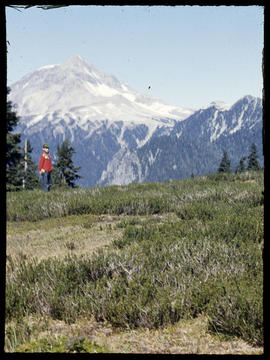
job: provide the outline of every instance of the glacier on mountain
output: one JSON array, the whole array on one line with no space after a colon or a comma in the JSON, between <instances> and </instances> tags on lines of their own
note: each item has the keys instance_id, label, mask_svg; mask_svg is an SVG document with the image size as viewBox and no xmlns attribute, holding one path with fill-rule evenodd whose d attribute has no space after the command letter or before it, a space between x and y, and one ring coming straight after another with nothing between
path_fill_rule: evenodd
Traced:
<instances>
[{"instance_id":1,"label":"glacier on mountain","mask_svg":"<svg viewBox=\"0 0 270 360\"><path fill-rule=\"evenodd\" d=\"M158 99L145 95L141 95L127 85L119 81L113 76L104 74L79 56L71 56L64 64L43 66L38 70L25 76L20 80L11 86L11 90L10 99L18 105L18 113L22 116L32 115L37 116L57 112L62 115L71 111L76 119L87 117L89 121L104 120L116 121L121 120L125 122L146 123L150 126L157 126L157 122L152 119L161 119L165 117L178 121L184 119L195 111L169 105ZM80 126L80 120L77 125Z\"/></svg>"}]
</instances>

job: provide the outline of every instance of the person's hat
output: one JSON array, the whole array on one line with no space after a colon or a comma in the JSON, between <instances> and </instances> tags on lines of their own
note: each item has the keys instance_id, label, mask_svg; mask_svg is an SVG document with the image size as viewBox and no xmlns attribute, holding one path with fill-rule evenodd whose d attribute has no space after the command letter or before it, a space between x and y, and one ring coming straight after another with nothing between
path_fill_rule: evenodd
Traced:
<instances>
[{"instance_id":1,"label":"person's hat","mask_svg":"<svg viewBox=\"0 0 270 360\"><path fill-rule=\"evenodd\" d=\"M44 145L43 143L43 148L45 148L49 149L49 146L46 142Z\"/></svg>"}]
</instances>

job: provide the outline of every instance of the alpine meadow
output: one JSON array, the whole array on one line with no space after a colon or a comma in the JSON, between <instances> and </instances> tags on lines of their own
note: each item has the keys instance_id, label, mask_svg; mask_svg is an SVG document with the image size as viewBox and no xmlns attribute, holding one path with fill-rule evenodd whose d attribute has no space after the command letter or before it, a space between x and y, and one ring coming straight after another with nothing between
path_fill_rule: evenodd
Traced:
<instances>
[{"instance_id":1,"label":"alpine meadow","mask_svg":"<svg viewBox=\"0 0 270 360\"><path fill-rule=\"evenodd\" d=\"M24 5L10 5L22 11L8 12L7 25L8 74L10 83L7 87L6 208L5 353L205 354L260 355L264 353L263 282L264 236L264 177L265 129L260 75L262 50L262 7L154 6L106 6ZM128 42L121 41L128 33L133 34ZM166 102L173 96L175 105Z\"/></svg>"},{"instance_id":2,"label":"alpine meadow","mask_svg":"<svg viewBox=\"0 0 270 360\"><path fill-rule=\"evenodd\" d=\"M264 342L263 317L263 260L264 238L264 170L251 171L246 170L238 173L221 173L163 182L132 183L124 185L84 188L54 188L47 194L38 189L12 192L7 192L6 322L5 327L5 352L124 353L262 354Z\"/></svg>"}]
</instances>

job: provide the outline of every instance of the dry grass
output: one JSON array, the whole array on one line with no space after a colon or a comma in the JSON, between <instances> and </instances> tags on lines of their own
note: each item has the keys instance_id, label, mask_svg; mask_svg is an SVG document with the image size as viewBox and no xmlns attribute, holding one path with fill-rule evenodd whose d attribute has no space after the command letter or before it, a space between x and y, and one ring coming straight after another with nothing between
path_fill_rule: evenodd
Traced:
<instances>
[{"instance_id":1,"label":"dry grass","mask_svg":"<svg viewBox=\"0 0 270 360\"><path fill-rule=\"evenodd\" d=\"M39 333L37 337L33 338L33 341L44 339L52 339L59 340L64 337L70 340L81 338L96 344L110 353L137 354L217 354L258 355L263 354L264 350L262 347L253 347L238 338L227 340L222 335L211 335L207 330L208 319L205 315L201 315L195 319L187 320L183 320L173 325L170 325L162 329L151 330L142 328L135 330L124 330L111 328L111 325L104 323L99 323L94 320L82 319L75 324L69 325L62 321L57 321L50 318L41 318L29 317L27 321L30 327L43 328Z\"/></svg>"},{"instance_id":2,"label":"dry grass","mask_svg":"<svg viewBox=\"0 0 270 360\"><path fill-rule=\"evenodd\" d=\"M107 340L106 345L112 352L137 353L182 354L262 354L263 348L253 348L241 340L237 339L228 341L222 340L221 337L210 335L207 331L207 327L208 321L206 316L199 316L198 318L190 320L181 321L174 325L169 326L163 329L153 330L144 329L140 330L107 335ZM99 343L98 338L95 342Z\"/></svg>"},{"instance_id":3,"label":"dry grass","mask_svg":"<svg viewBox=\"0 0 270 360\"><path fill-rule=\"evenodd\" d=\"M87 253L91 253L101 247L105 247L111 242L121 237L123 230L115 226L121 219L117 217L107 216L95 216L84 215L80 216L71 216L63 218L51 219L47 219L37 222L7 222L7 255L15 256L20 254L36 257L40 260L52 256L63 257L71 253L78 255Z\"/></svg>"}]
</instances>

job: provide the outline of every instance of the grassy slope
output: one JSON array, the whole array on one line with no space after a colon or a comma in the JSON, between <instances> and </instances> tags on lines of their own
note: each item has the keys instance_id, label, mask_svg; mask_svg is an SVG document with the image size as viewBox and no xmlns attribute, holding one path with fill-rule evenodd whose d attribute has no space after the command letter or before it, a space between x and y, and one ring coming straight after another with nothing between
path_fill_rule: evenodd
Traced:
<instances>
[{"instance_id":1,"label":"grassy slope","mask_svg":"<svg viewBox=\"0 0 270 360\"><path fill-rule=\"evenodd\" d=\"M241 281L236 284L238 292L251 300L241 305L244 313L248 309L251 314L258 305L258 296L253 298L248 290L255 277L245 277L246 269L253 266L252 271L256 273L256 279L260 278L263 225L263 208L262 201L263 173L247 173L236 176L211 176L158 184L132 184L128 186L87 189L80 189L73 191L53 191L49 194L44 194L39 191L14 194L8 194L7 209L7 249L8 259L12 259L15 268L8 267L7 282L12 290L8 296L17 296L14 278L17 270L32 262L32 256L36 257L38 262L55 257L64 261L66 255L82 255L90 259L98 248L105 250L103 257L111 260L110 266L116 270L119 261L129 276L115 270L112 278L97 279L98 292L102 299L92 318L88 307L81 315L73 315L72 325L67 324L44 307L26 313L18 320L11 310L6 325L6 351L40 351L135 352L188 353L261 353L263 348L254 348L235 336L248 340L252 337L258 338L257 346L261 341L256 329L257 324L252 326L254 334L248 334L241 324L241 313L239 317L240 328L231 331L231 316L225 303L220 302L220 309L210 317L211 309L218 307L214 300L221 286L213 287L209 285L221 280L215 273L226 267L227 297L233 307L239 305L231 279L240 275ZM158 289L158 297L150 297L151 307L146 306L143 297L138 300L139 313L132 308L122 315L123 309L116 306L106 309L105 305L113 299L106 291L106 286L112 286L112 293L116 295L118 282L128 279L126 298L134 290L137 294L146 290L162 264L164 277L155 278L153 289ZM185 308L191 309L185 317L180 303L181 297L174 296L176 290L187 286L182 280L195 282L199 280L205 286L191 284L193 295L187 294ZM145 280L146 274L137 267L136 254L140 254L147 270L153 277ZM155 267L143 258L146 252L159 260ZM221 332L234 336L228 341L214 335L213 328L216 334ZM159 314L164 311L163 321L150 311L156 306ZM234 258L236 252L245 259L238 264ZM177 256L177 250L180 246L179 240L185 245ZM210 253L216 257L212 263L207 260ZM220 311L227 313L227 322L221 316ZM51 299L43 298L48 309ZM137 324L132 330L132 315ZM258 254L256 258L249 257L250 252ZM173 304L168 310L165 304L169 301ZM84 294L91 290L84 288ZM34 285L29 282L29 290ZM204 272L203 278L198 274ZM174 316L170 315L173 308Z\"/></svg>"}]
</instances>

